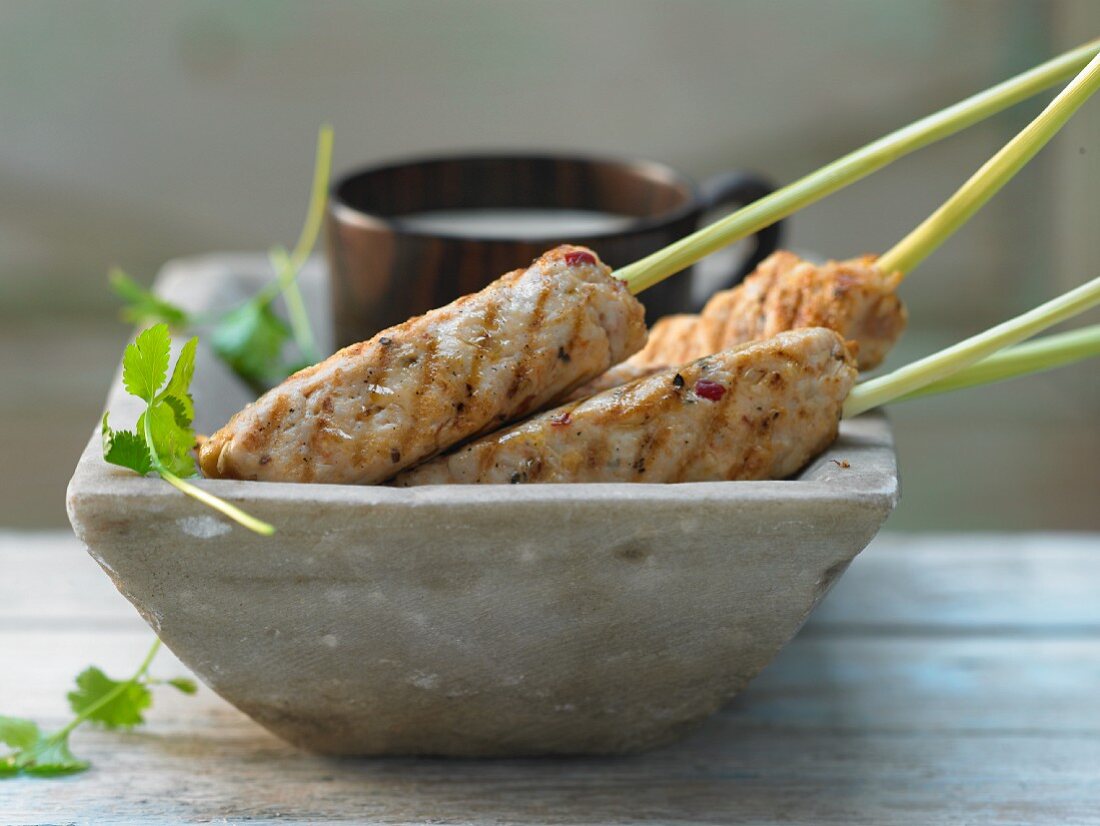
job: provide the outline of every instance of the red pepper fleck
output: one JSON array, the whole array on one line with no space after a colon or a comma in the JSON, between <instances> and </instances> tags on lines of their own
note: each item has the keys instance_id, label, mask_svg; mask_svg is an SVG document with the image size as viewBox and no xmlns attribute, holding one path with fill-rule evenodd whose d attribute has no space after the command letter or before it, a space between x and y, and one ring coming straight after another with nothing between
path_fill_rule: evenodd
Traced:
<instances>
[{"instance_id":1,"label":"red pepper fleck","mask_svg":"<svg viewBox=\"0 0 1100 826\"><path fill-rule=\"evenodd\" d=\"M566 426L571 423L571 416L569 412L565 412L565 413L552 417L550 421L551 426L557 427Z\"/></svg>"},{"instance_id":2,"label":"red pepper fleck","mask_svg":"<svg viewBox=\"0 0 1100 826\"><path fill-rule=\"evenodd\" d=\"M595 265L597 262L596 258L589 252L582 250L574 250L565 253L564 258L567 265L572 266L577 266L583 264Z\"/></svg>"},{"instance_id":3,"label":"red pepper fleck","mask_svg":"<svg viewBox=\"0 0 1100 826\"><path fill-rule=\"evenodd\" d=\"M697 396L716 402L722 399L726 392L726 388L722 385L716 382L704 379L700 379L694 386L694 391Z\"/></svg>"}]
</instances>

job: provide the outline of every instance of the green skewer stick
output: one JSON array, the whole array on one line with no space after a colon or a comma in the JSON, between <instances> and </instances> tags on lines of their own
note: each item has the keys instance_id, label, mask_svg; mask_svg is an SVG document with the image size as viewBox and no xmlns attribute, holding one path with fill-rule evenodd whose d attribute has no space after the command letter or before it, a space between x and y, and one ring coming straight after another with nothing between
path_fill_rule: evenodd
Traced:
<instances>
[{"instance_id":1,"label":"green skewer stick","mask_svg":"<svg viewBox=\"0 0 1100 826\"><path fill-rule=\"evenodd\" d=\"M1029 338L1039 332L1100 304L1100 277L1068 292L1034 309L948 348L898 369L887 375L860 383L850 393L844 405L843 416L850 418L873 408L910 395L977 363L1006 347Z\"/></svg>"},{"instance_id":2,"label":"green skewer stick","mask_svg":"<svg viewBox=\"0 0 1100 826\"><path fill-rule=\"evenodd\" d=\"M1005 349L947 377L897 399L901 401L999 382L1027 375L1037 374L1094 357L1100 357L1100 324L1046 337Z\"/></svg>"},{"instance_id":3,"label":"green skewer stick","mask_svg":"<svg viewBox=\"0 0 1100 826\"><path fill-rule=\"evenodd\" d=\"M1100 86L1100 54L1097 54L1089 63L1039 115L988 161L944 204L875 263L881 271L908 273L943 243L1033 158Z\"/></svg>"},{"instance_id":4,"label":"green skewer stick","mask_svg":"<svg viewBox=\"0 0 1100 826\"><path fill-rule=\"evenodd\" d=\"M626 281L632 294L637 294L697 262L713 252L748 236L915 151L958 132L1072 77L1100 52L1100 39L1086 44L883 137L792 183L659 251L617 271L614 275Z\"/></svg>"}]
</instances>

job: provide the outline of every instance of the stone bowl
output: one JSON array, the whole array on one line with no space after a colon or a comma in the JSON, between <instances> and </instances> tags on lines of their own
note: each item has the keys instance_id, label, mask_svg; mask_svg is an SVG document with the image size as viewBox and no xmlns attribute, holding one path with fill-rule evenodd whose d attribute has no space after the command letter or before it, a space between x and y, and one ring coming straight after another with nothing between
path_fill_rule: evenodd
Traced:
<instances>
[{"instance_id":1,"label":"stone bowl","mask_svg":"<svg viewBox=\"0 0 1100 826\"><path fill-rule=\"evenodd\" d=\"M898 481L889 425L878 415L844 423L839 441L794 480L771 482L428 487L405 489L206 480L199 484L278 526L274 537L259 537L225 520L154 477L142 478L102 461L98 432L89 442L68 488L68 510L75 532L109 576L174 653L214 691L278 736L307 750L329 754L494 756L626 753L661 745L687 732L739 692L789 641L837 577L874 536L898 500ZM228 306L252 292L265 270L262 257L214 256L169 264L157 283L161 295L194 309ZM194 388L200 433L216 429L251 395L209 352L200 350ZM116 379L107 401L116 427L130 426L140 411ZM320 269L314 264L303 281L318 326L328 334Z\"/></svg>"}]
</instances>

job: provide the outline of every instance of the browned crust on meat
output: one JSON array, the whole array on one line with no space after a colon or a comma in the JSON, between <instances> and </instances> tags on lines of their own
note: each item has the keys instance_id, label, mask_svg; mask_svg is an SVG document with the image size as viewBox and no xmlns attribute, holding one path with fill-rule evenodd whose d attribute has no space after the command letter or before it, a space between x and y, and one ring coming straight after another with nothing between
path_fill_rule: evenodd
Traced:
<instances>
[{"instance_id":1,"label":"browned crust on meat","mask_svg":"<svg viewBox=\"0 0 1100 826\"><path fill-rule=\"evenodd\" d=\"M400 474L394 481L399 486L446 483L602 482L609 481L673 482L786 478L835 440L843 403L857 377L855 359L839 335L822 327L786 332L768 340L738 346L673 369L667 369L580 402L568 404L491 435Z\"/></svg>"},{"instance_id":2,"label":"browned crust on meat","mask_svg":"<svg viewBox=\"0 0 1100 826\"><path fill-rule=\"evenodd\" d=\"M884 274L876 267L874 255L816 265L784 250L767 257L739 286L714 294L699 315L679 315L662 318L652 326L646 347L629 359L574 393L577 399L634 379L653 370L684 363L740 343L765 339L787 330L811 327L831 328L853 344L861 371L878 367L905 329L908 314L895 292L901 273Z\"/></svg>"},{"instance_id":3,"label":"browned crust on meat","mask_svg":"<svg viewBox=\"0 0 1100 826\"><path fill-rule=\"evenodd\" d=\"M378 483L408 465L560 398L643 346L645 335L642 307L589 249L564 245L542 255L530 267L510 272L478 293L384 331L368 341L349 346L323 362L300 371L243 410L203 445L199 464L210 477L346 483Z\"/></svg>"},{"instance_id":4,"label":"browned crust on meat","mask_svg":"<svg viewBox=\"0 0 1100 826\"><path fill-rule=\"evenodd\" d=\"M808 327L824 327L835 331L858 347L859 369L870 369L880 364L905 329L907 318L905 308L895 293L901 273L885 274L875 266L876 256L870 255L844 261L831 261L819 266L803 260L789 251L772 254L742 285L715 295L702 310L694 340L696 347L719 349L747 341L764 339L783 331Z\"/></svg>"}]
</instances>

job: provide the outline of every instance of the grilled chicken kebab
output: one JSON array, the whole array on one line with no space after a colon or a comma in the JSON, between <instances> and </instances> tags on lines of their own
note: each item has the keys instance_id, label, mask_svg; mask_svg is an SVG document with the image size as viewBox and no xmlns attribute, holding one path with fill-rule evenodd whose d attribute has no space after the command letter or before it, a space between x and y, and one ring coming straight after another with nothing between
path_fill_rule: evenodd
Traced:
<instances>
[{"instance_id":1,"label":"grilled chicken kebab","mask_svg":"<svg viewBox=\"0 0 1100 826\"><path fill-rule=\"evenodd\" d=\"M902 279L900 273L885 274L876 267L874 255L816 266L791 252L779 251L765 259L740 285L713 295L699 315L675 315L660 319L652 326L645 348L579 390L572 397L581 398L668 367L678 365L742 343L766 339L782 331L811 327L825 327L836 331L849 342L856 354L861 371L878 366L906 328L907 312L894 291Z\"/></svg>"},{"instance_id":2,"label":"grilled chicken kebab","mask_svg":"<svg viewBox=\"0 0 1100 826\"><path fill-rule=\"evenodd\" d=\"M782 333L765 341L745 344L705 357L678 368L667 369L578 402L569 403L471 443L397 475L395 485L598 482L672 482L780 479L795 473L836 438L843 404L857 378L856 361L840 335L826 328L811 328Z\"/></svg>"},{"instance_id":3,"label":"grilled chicken kebab","mask_svg":"<svg viewBox=\"0 0 1100 826\"><path fill-rule=\"evenodd\" d=\"M370 484L381 482L449 447L567 397L576 399L716 353L719 360L736 356L730 348L801 328L829 328L847 340L860 368L878 364L904 329L907 314L893 291L898 279L882 275L871 257L816 266L787 251L771 255L739 286L713 296L700 315L672 316L655 324L645 348L641 306L590 250L565 245L545 254L526 269L509 273L480 292L385 331L289 378L239 413L201 446L200 464L207 477L263 480ZM636 402L636 388L630 396L579 410L576 415L614 417ZM426 483L408 481L436 471L418 468L400 477L399 484ZM774 468L767 464L765 477L706 475L698 478L767 478ZM478 455L495 443L495 435L478 443ZM539 430L542 416L520 427ZM678 373L705 368L706 359ZM511 481L516 469L493 481ZM594 424L589 439L602 439ZM740 363L758 352L747 350ZM660 473L645 478L659 482Z\"/></svg>"},{"instance_id":4,"label":"grilled chicken kebab","mask_svg":"<svg viewBox=\"0 0 1100 826\"><path fill-rule=\"evenodd\" d=\"M479 292L384 331L294 375L246 407L201 445L200 465L207 477L255 480L368 484L382 482L407 467L462 441L555 402L640 349L646 338L643 307L590 249L565 244L544 254L527 268L508 273Z\"/></svg>"}]
</instances>

